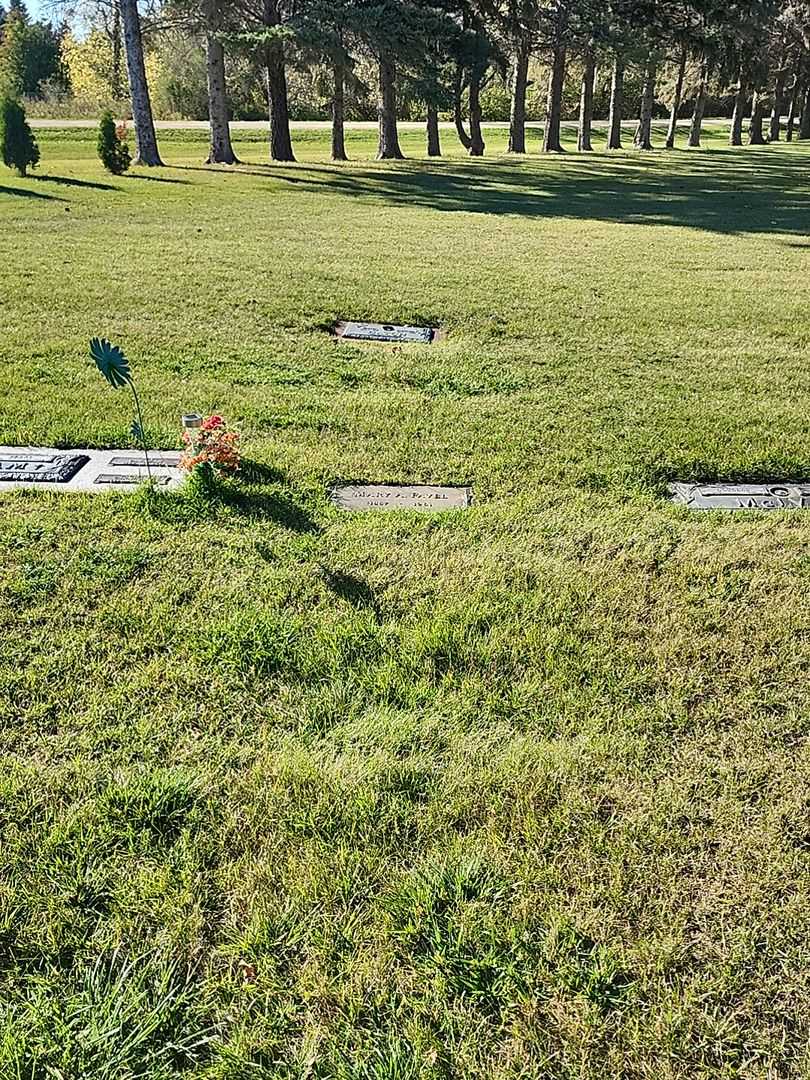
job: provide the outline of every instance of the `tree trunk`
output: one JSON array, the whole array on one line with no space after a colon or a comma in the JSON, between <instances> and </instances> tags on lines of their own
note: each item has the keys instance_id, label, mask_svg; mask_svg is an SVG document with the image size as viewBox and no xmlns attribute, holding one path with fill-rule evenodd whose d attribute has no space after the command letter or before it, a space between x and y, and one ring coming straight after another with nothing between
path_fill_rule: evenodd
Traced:
<instances>
[{"instance_id":1,"label":"tree trunk","mask_svg":"<svg viewBox=\"0 0 810 1080\"><path fill-rule=\"evenodd\" d=\"M742 133L747 95L747 90L745 74L741 67L739 74L739 83L735 98L734 110L732 118L729 141L731 146L742 146Z\"/></svg>"},{"instance_id":2,"label":"tree trunk","mask_svg":"<svg viewBox=\"0 0 810 1080\"><path fill-rule=\"evenodd\" d=\"M561 141L561 124L562 102L566 63L566 45L558 41L553 50L552 65L549 77L543 145L543 152L563 152Z\"/></svg>"},{"instance_id":3,"label":"tree trunk","mask_svg":"<svg viewBox=\"0 0 810 1080\"><path fill-rule=\"evenodd\" d=\"M705 108L708 78L708 70L705 60L701 66L701 79L695 100L687 145L691 148L699 148L700 144L703 119Z\"/></svg>"},{"instance_id":4,"label":"tree trunk","mask_svg":"<svg viewBox=\"0 0 810 1080\"><path fill-rule=\"evenodd\" d=\"M120 6L123 29L135 135L136 155L133 163L137 165L158 166L163 164L159 155L145 69L140 19L137 7L137 0L121 0Z\"/></svg>"},{"instance_id":5,"label":"tree trunk","mask_svg":"<svg viewBox=\"0 0 810 1080\"><path fill-rule=\"evenodd\" d=\"M207 80L209 113L210 139L209 154L206 163L236 164L238 160L233 151L230 134L226 90L224 52L223 44L209 32L206 37Z\"/></svg>"},{"instance_id":6,"label":"tree trunk","mask_svg":"<svg viewBox=\"0 0 810 1080\"><path fill-rule=\"evenodd\" d=\"M428 104L427 109L426 127L427 147L427 153L429 157L441 157L441 151L438 114L437 107L433 104Z\"/></svg>"},{"instance_id":7,"label":"tree trunk","mask_svg":"<svg viewBox=\"0 0 810 1080\"><path fill-rule=\"evenodd\" d=\"M606 150L622 149L621 132L621 126L623 102L624 60L618 55L614 59L611 82L608 128Z\"/></svg>"},{"instance_id":8,"label":"tree trunk","mask_svg":"<svg viewBox=\"0 0 810 1080\"><path fill-rule=\"evenodd\" d=\"M378 160L403 159L398 138L396 98L396 69L394 61L389 53L382 53L379 62L379 94L378 107L379 129Z\"/></svg>"},{"instance_id":9,"label":"tree trunk","mask_svg":"<svg viewBox=\"0 0 810 1080\"><path fill-rule=\"evenodd\" d=\"M788 114L786 128L786 142L792 142L794 133L797 107L799 95L799 85L798 78L794 77L794 82L791 90Z\"/></svg>"},{"instance_id":10,"label":"tree trunk","mask_svg":"<svg viewBox=\"0 0 810 1080\"><path fill-rule=\"evenodd\" d=\"M651 55L646 59L639 120L634 139L634 145L636 149L647 150L652 150L651 133L652 116L654 105L654 96L657 65L656 59Z\"/></svg>"},{"instance_id":11,"label":"tree trunk","mask_svg":"<svg viewBox=\"0 0 810 1080\"><path fill-rule=\"evenodd\" d=\"M577 150L583 152L592 151L592 130L594 87L596 70L593 43L589 42L583 54L583 70L581 88Z\"/></svg>"},{"instance_id":12,"label":"tree trunk","mask_svg":"<svg viewBox=\"0 0 810 1080\"><path fill-rule=\"evenodd\" d=\"M454 122L459 140L463 147L469 152L472 142L464 127L462 95L463 95L463 72L460 64L456 69L456 74L454 84Z\"/></svg>"},{"instance_id":13,"label":"tree trunk","mask_svg":"<svg viewBox=\"0 0 810 1080\"><path fill-rule=\"evenodd\" d=\"M469 152L470 156L483 156L485 147L481 126L482 120L482 110L480 102L480 91L483 72L478 66L474 66L471 74L469 92L469 105L470 143Z\"/></svg>"},{"instance_id":14,"label":"tree trunk","mask_svg":"<svg viewBox=\"0 0 810 1080\"><path fill-rule=\"evenodd\" d=\"M123 97L122 74L122 43L121 12L118 0L113 0L113 22L111 38L112 51L111 82L112 95L115 101L119 101Z\"/></svg>"},{"instance_id":15,"label":"tree trunk","mask_svg":"<svg viewBox=\"0 0 810 1080\"><path fill-rule=\"evenodd\" d=\"M804 91L798 137L801 140L810 139L810 85L808 85Z\"/></svg>"},{"instance_id":16,"label":"tree trunk","mask_svg":"<svg viewBox=\"0 0 810 1080\"><path fill-rule=\"evenodd\" d=\"M510 122L508 152L524 154L526 152L525 137L526 107L526 96L528 81L529 51L528 42L522 38L515 53L510 113Z\"/></svg>"},{"instance_id":17,"label":"tree trunk","mask_svg":"<svg viewBox=\"0 0 810 1080\"><path fill-rule=\"evenodd\" d=\"M665 143L665 149L674 149L676 136L678 115L681 104L687 59L687 49L685 45L682 49L676 82L667 135Z\"/></svg>"},{"instance_id":18,"label":"tree trunk","mask_svg":"<svg viewBox=\"0 0 810 1080\"><path fill-rule=\"evenodd\" d=\"M348 161L345 146L344 122L345 114L345 71L342 64L336 63L333 67L332 127L331 132L331 157L333 161Z\"/></svg>"},{"instance_id":19,"label":"tree trunk","mask_svg":"<svg viewBox=\"0 0 810 1080\"><path fill-rule=\"evenodd\" d=\"M773 106L771 112L770 121L769 136L771 142L776 142L780 140L781 130L781 118L784 112L785 100L785 75L784 70L779 72L775 81Z\"/></svg>"},{"instance_id":20,"label":"tree trunk","mask_svg":"<svg viewBox=\"0 0 810 1080\"><path fill-rule=\"evenodd\" d=\"M749 145L763 145L765 141L763 130L764 110L762 96L758 90L754 90L751 115L749 123Z\"/></svg>"},{"instance_id":21,"label":"tree trunk","mask_svg":"<svg viewBox=\"0 0 810 1080\"><path fill-rule=\"evenodd\" d=\"M270 123L270 160L291 162L295 161L290 132L285 61L281 42L268 46L266 60L266 84Z\"/></svg>"}]
</instances>

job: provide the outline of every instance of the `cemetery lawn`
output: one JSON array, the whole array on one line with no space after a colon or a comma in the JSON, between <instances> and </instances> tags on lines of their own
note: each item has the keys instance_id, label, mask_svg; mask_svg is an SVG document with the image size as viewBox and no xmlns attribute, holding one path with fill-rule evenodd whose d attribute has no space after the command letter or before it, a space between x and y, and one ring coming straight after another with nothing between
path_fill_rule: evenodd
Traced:
<instances>
[{"instance_id":1,"label":"cemetery lawn","mask_svg":"<svg viewBox=\"0 0 810 1080\"><path fill-rule=\"evenodd\" d=\"M38 131L43 161L34 178L0 175L0 444L129 446L130 397L107 387L89 363L87 339L105 334L130 355L154 444L176 448L181 411L220 412L243 432L245 478L214 495L70 497L23 491L0 496L0 1073L2 1078L272 1080L583 1080L587 1078L806 1077L810 1074L810 514L692 514L665 501L668 479L810 477L810 145L726 150L718 133L703 151L507 159L501 130L481 162L454 155L428 164L419 133L404 136L406 163L374 164L374 133L350 133L350 165L328 165L328 132L299 134L300 164L268 166L262 137L241 133L239 170L205 169L205 133L161 133L168 168L113 178L100 171L92 131ZM474 508L447 515L338 513L324 492L337 479L474 484ZM446 342L397 348L338 343L325 331L337 317L442 324Z\"/></svg>"}]
</instances>

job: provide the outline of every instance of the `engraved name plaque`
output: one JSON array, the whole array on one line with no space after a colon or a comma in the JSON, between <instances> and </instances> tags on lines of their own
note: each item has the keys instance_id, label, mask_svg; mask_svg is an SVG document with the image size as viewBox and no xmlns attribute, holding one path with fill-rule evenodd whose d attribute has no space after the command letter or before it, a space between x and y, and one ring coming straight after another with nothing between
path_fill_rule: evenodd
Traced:
<instances>
[{"instance_id":1,"label":"engraved name plaque","mask_svg":"<svg viewBox=\"0 0 810 1080\"><path fill-rule=\"evenodd\" d=\"M174 468L179 465L181 455L177 453L154 451L150 451L148 460L150 466L157 468L161 467ZM115 456L110 459L109 465L113 467L140 468L145 468L145 461L144 454L138 455L127 455Z\"/></svg>"},{"instance_id":2,"label":"engraved name plaque","mask_svg":"<svg viewBox=\"0 0 810 1080\"><path fill-rule=\"evenodd\" d=\"M730 510L785 510L810 509L810 483L791 482L739 483L715 483L697 484L675 483L669 485L672 501L692 509L705 510L717 509Z\"/></svg>"},{"instance_id":3,"label":"engraved name plaque","mask_svg":"<svg viewBox=\"0 0 810 1080\"><path fill-rule=\"evenodd\" d=\"M7 482L21 481L27 483L68 483L90 459L86 454L53 454L19 451L0 451L0 481Z\"/></svg>"},{"instance_id":4,"label":"engraved name plaque","mask_svg":"<svg viewBox=\"0 0 810 1080\"><path fill-rule=\"evenodd\" d=\"M435 328L347 321L337 323L335 330L336 334L344 339L397 343L415 343L430 344L436 339L436 333Z\"/></svg>"},{"instance_id":5,"label":"engraved name plaque","mask_svg":"<svg viewBox=\"0 0 810 1080\"><path fill-rule=\"evenodd\" d=\"M127 486L136 485L144 482L149 479L148 475L145 469L138 473L101 473L95 477L93 482L98 485L121 486ZM153 483L162 486L170 482L171 477L163 475L157 477L153 474L152 479Z\"/></svg>"},{"instance_id":6,"label":"engraved name plaque","mask_svg":"<svg viewBox=\"0 0 810 1080\"><path fill-rule=\"evenodd\" d=\"M423 511L445 511L469 508L471 501L471 489L467 487L420 485L359 484L333 487L330 491L330 499L341 509L354 511L371 510L392 510L403 509Z\"/></svg>"}]
</instances>

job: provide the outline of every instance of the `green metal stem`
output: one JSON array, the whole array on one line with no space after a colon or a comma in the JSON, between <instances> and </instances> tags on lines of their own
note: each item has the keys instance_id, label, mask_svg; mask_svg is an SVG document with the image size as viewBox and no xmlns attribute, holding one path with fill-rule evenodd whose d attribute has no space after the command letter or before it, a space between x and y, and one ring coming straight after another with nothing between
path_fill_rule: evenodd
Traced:
<instances>
[{"instance_id":1,"label":"green metal stem","mask_svg":"<svg viewBox=\"0 0 810 1080\"><path fill-rule=\"evenodd\" d=\"M135 400L142 445L144 450L148 480L151 484L152 480L151 469L148 456L148 450L146 442L146 436L142 418L140 403L134 383L130 377L129 384Z\"/></svg>"}]
</instances>

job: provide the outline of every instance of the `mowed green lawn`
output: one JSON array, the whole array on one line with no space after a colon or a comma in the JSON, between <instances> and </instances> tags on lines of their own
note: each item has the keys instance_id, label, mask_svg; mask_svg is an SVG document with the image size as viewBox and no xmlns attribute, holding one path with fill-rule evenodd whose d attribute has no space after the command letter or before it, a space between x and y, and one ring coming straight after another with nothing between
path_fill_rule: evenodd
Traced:
<instances>
[{"instance_id":1,"label":"mowed green lawn","mask_svg":"<svg viewBox=\"0 0 810 1080\"><path fill-rule=\"evenodd\" d=\"M704 151L507 159L500 131L482 162L461 155L426 163L419 134L404 136L407 163L374 164L374 133L351 133L352 164L328 165L328 133L298 135L299 165L269 165L259 136L239 138L240 170L203 169L204 134L163 135L168 168L111 179L95 161L94 132L39 132L43 160L36 178L0 177L0 444L128 446L131 400L107 388L89 362L87 339L105 334L130 355L154 443L177 447L181 411L220 412L243 432L246 477L212 497L69 496L24 491L0 496L0 1076L5 1080L254 1080L503 1080L810 1076L810 514L693 514L666 502L668 479L810 476L810 144L727 151L718 133ZM475 507L452 515L338 513L325 491L337 479L474 485ZM338 344L325 330L338 317L442 324L447 340L430 348Z\"/></svg>"}]
</instances>

